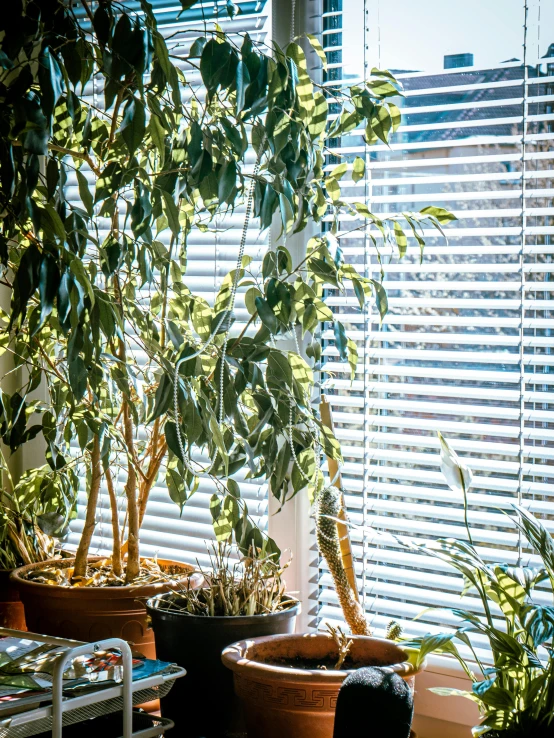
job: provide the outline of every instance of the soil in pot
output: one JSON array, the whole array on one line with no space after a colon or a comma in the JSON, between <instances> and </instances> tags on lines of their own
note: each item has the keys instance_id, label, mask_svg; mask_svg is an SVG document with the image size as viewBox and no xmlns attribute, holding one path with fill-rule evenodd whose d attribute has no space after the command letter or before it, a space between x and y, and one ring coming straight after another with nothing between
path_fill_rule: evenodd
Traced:
<instances>
[{"instance_id":1,"label":"soil in pot","mask_svg":"<svg viewBox=\"0 0 554 738\"><path fill-rule=\"evenodd\" d=\"M240 698L244 708L248 738L332 738L336 701L341 684L349 673L348 669L334 670L333 665L337 662L338 650L332 638L323 634L279 635L270 638L258 638L233 644L223 652L223 662L234 674L235 691ZM407 660L407 654L393 642L364 636L350 636L353 641L350 659L351 666L377 666L397 672L413 687L416 670ZM331 668L323 669L316 667L331 663ZM368 715L368 734L371 727L371 715ZM301 664L313 665L317 668L303 668Z\"/></svg>"},{"instance_id":2,"label":"soil in pot","mask_svg":"<svg viewBox=\"0 0 554 738\"><path fill-rule=\"evenodd\" d=\"M11 582L10 577L13 570L6 570L0 569L0 627L21 630L26 630L26 626L24 608L19 596L17 587Z\"/></svg>"},{"instance_id":3,"label":"soil in pot","mask_svg":"<svg viewBox=\"0 0 554 738\"><path fill-rule=\"evenodd\" d=\"M170 580L134 585L112 586L62 586L53 581L40 581L45 578L40 573L52 568L72 568L75 559L64 559L21 567L13 572L11 581L16 584L25 609L26 624L30 631L88 642L111 637L120 637L129 642L135 650L150 658L156 657L153 633L149 625L144 602L150 597L168 591L175 584ZM177 577L183 584L195 570L192 566L171 561L157 560L161 567L173 572L178 566L182 577ZM90 557L91 564L102 561L104 557Z\"/></svg>"},{"instance_id":4,"label":"soil in pot","mask_svg":"<svg viewBox=\"0 0 554 738\"><path fill-rule=\"evenodd\" d=\"M161 700L162 715L174 720L178 732L189 738L223 738L240 732L243 726L239 702L234 695L232 674L222 665L221 654L224 648L238 639L248 639L261 635L293 633L300 605L296 604L281 611L263 615L243 616L208 616L190 615L183 611L167 609L167 602L173 595L167 594L152 599L147 604L147 610L152 622L158 658L175 662L187 669L187 675L177 681L168 695Z\"/></svg>"}]
</instances>

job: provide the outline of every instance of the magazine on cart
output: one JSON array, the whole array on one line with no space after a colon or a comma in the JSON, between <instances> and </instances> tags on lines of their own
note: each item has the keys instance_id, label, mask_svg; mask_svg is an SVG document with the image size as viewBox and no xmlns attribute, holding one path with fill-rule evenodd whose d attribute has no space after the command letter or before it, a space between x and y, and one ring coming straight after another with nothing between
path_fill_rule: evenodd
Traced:
<instances>
[{"instance_id":1,"label":"magazine on cart","mask_svg":"<svg viewBox=\"0 0 554 738\"><path fill-rule=\"evenodd\" d=\"M52 702L52 676L56 658L68 647L11 636L0 637L0 718ZM64 673L63 692L65 696L76 696L85 692L109 687L121 682L123 678L122 656L116 649L92 651L88 654L80 656L69 663ZM164 672L171 664L157 660L133 658L133 682Z\"/></svg>"}]
</instances>

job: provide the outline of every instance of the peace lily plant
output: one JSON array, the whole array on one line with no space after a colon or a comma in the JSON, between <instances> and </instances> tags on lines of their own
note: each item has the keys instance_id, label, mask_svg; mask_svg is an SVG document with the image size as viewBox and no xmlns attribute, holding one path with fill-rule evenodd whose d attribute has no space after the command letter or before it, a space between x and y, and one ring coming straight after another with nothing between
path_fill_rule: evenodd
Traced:
<instances>
[{"instance_id":1,"label":"peace lily plant","mask_svg":"<svg viewBox=\"0 0 554 738\"><path fill-rule=\"evenodd\" d=\"M489 562L483 559L474 542L468 518L468 494L474 477L471 471L439 432L441 451L441 468L449 486L463 501L467 541L456 539L440 539L424 545L403 539L403 545L447 563L462 575L464 585L461 595L473 594L474 603L447 609L461 622L452 632L430 634L402 644L416 649L415 660L419 665L430 652L447 653L458 660L470 681L470 689L439 687L431 690L443 696L461 696L474 702L479 707L480 723L472 728L473 737L484 736L488 738L548 738L554 731L554 542L548 528L525 507L513 503L512 523L521 537L520 553L516 564ZM465 659L456 645L461 644L469 655ZM475 643L475 633L483 640L481 644Z\"/></svg>"},{"instance_id":2,"label":"peace lily plant","mask_svg":"<svg viewBox=\"0 0 554 738\"><path fill-rule=\"evenodd\" d=\"M0 34L1 283L12 291L10 312L5 312L1 346L22 370L19 412L6 419L7 431L19 424L18 446L26 441L23 419L45 440L47 489L59 492L59 511L70 517L65 502L78 488L77 468L85 468L88 504L73 575L75 584L84 578L102 483L110 495L114 542L112 562L114 575L131 584L140 573L139 532L153 485L163 472L171 499L183 509L204 475L216 483L211 505L216 537L273 552L275 545L253 523L234 474L247 468L249 478L265 480L280 503L304 489L314 496L323 483L319 467L320 452L340 461L340 445L312 407L312 392L321 354L318 332L322 323L332 324L340 359L356 370L356 347L342 321L324 301L327 286L355 293L361 309L373 297L382 316L387 312L386 292L380 282L365 277L342 257L338 229L343 216L354 216L353 228L365 228L377 247L392 244L401 259L407 248L406 229L423 246L422 226L440 227L454 217L437 206L380 218L363 202L349 202L341 191L341 178L363 179L365 162L358 156L326 171L325 158L335 139L359 128L367 143L387 142L400 123L400 86L389 72L373 69L369 79L354 85L322 88L309 78L304 47L312 46L324 65L326 58L316 38L298 39L283 49L254 42L247 33L228 36L214 22L192 44L171 50L158 29L151 4L142 0L137 14L124 2L81 2L84 13L77 15L73 5L46 0L22 0L23 17L4 13ZM227 274L212 306L187 286L187 243L194 230L215 234L215 219L245 205L244 230L235 268ZM283 244L267 251L259 273L244 252L246 228L252 217L263 231L277 221L283 238L327 217L331 229L308 241L304 257L297 263ZM249 321L241 330L234 329L236 294L244 289ZM120 526L114 469L123 469L126 525ZM307 342L306 355L283 348L278 338L298 334ZM40 385L46 399L32 403L27 396ZM93 80L101 99L91 98ZM181 0L185 11L195 2Z\"/></svg>"}]
</instances>

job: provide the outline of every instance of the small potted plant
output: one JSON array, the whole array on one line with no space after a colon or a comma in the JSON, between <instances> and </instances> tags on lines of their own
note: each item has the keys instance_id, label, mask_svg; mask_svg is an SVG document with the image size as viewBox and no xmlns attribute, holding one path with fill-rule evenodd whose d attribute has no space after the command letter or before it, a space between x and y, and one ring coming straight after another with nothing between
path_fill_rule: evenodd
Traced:
<instances>
[{"instance_id":1,"label":"small potted plant","mask_svg":"<svg viewBox=\"0 0 554 738\"><path fill-rule=\"evenodd\" d=\"M284 571L274 556L252 546L242 553L225 542L213 545L209 570L200 570L204 582L197 588L183 587L148 600L147 607L154 631L158 658L176 662L187 669L187 675L162 701L162 714L172 717L178 727L186 727L187 736L219 738L237 730L241 724L238 707L234 697L232 675L221 663L221 652L229 643L262 635L271 635L294 632L296 617L299 612L299 602L285 592ZM217 695L218 710L213 709L213 695ZM187 702L194 709L184 712L182 707Z\"/></svg>"},{"instance_id":2,"label":"small potted plant","mask_svg":"<svg viewBox=\"0 0 554 738\"><path fill-rule=\"evenodd\" d=\"M278 738L289 735L298 738L332 738L336 700L342 683L351 670L366 666L380 666L400 674L413 689L415 676L425 665L425 661L393 642L400 634L396 623L390 624L386 639L373 638L355 589L350 583L340 542L348 539L348 530L341 519L342 505L340 489L328 486L320 492L316 506L316 514L318 546L330 569L345 619L354 634L348 637L341 629L328 626L328 633L294 634L256 638L235 643L225 649L222 656L224 664L234 673L235 690L243 705L249 738Z\"/></svg>"},{"instance_id":3,"label":"small potted plant","mask_svg":"<svg viewBox=\"0 0 554 738\"><path fill-rule=\"evenodd\" d=\"M56 472L48 466L25 471L15 483L3 453L0 449L0 627L22 630L26 629L24 609L17 588L9 577L20 566L46 561L58 555L60 543L67 532L69 520L75 515L75 496L57 495ZM9 444L17 430L3 412L4 404L12 399L3 392L0 402L1 432L2 440ZM20 424L19 432L30 431ZM27 416L24 407L23 416Z\"/></svg>"},{"instance_id":4,"label":"small potted plant","mask_svg":"<svg viewBox=\"0 0 554 738\"><path fill-rule=\"evenodd\" d=\"M423 654L433 651L448 653L457 658L471 681L471 690L435 688L431 691L447 696L463 696L478 704L482 721L473 728L473 735L489 738L550 738L554 733L554 547L552 536L545 526L524 507L513 505L516 514L512 521L528 545L528 553L521 555L519 564L515 566L504 563L486 563L475 548L466 515L467 542L455 539L441 539L424 546L412 544L414 548L450 564L463 575L465 583L464 592L476 593L482 604L482 614L458 608L450 610L462 623L453 633L439 635L434 634L406 643ZM462 495L466 512L468 508L467 493L472 481L471 471L450 447L444 438L440 436L442 469L451 488ZM484 636L489 648L489 658L480 658L471 641L472 632ZM471 650L472 656L470 662L460 655L456 642ZM523 561L533 555L539 558L531 565L524 565Z\"/></svg>"}]
</instances>

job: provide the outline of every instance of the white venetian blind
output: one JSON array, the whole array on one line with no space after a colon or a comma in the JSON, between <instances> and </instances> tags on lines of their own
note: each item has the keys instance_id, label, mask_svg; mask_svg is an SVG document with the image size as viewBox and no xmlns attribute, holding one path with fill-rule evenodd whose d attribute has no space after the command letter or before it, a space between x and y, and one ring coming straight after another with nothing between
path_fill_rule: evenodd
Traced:
<instances>
[{"instance_id":1,"label":"white venetian blind","mask_svg":"<svg viewBox=\"0 0 554 738\"><path fill-rule=\"evenodd\" d=\"M367 149L360 130L334 142L336 158L365 157L368 175L365 181L342 188L347 200L366 200L374 213L395 213L434 204L452 210L459 219L447 226L448 243L428 229L422 264L417 244L410 238L407 254L401 262L383 253L390 308L381 328L374 305L360 316L354 294L330 293L329 303L341 312L359 346L360 361L355 380L350 382L348 365L339 362L330 331L325 333L325 381L345 459L343 478L350 520L376 532L353 533L359 587L371 622L378 634L393 617L413 636L453 624L456 620L446 612L427 612L414 623L411 619L428 606L459 606L479 610L471 595L460 601L461 582L452 569L434 559L412 553L378 535L379 530L423 541L443 536L465 539L462 500L447 487L439 469L437 430L441 430L474 472L469 518L473 539L486 560L516 562L520 540L504 513L518 500L554 526L554 392L552 291L554 215L554 5L530 1L524 35L525 6L523 0L453 0L445 5L432 1L324 0L323 44L329 58L328 86L348 84L368 76L373 66L392 69L404 85L403 122L390 147L380 144ZM380 275L375 252L363 230L344 235L361 223L345 217L341 224L343 253L371 277ZM328 572L320 568L319 618L342 619Z\"/></svg>"},{"instance_id":2,"label":"white venetian blind","mask_svg":"<svg viewBox=\"0 0 554 738\"><path fill-rule=\"evenodd\" d=\"M208 564L206 541L213 538L209 500L216 488L209 480L201 480L199 487L186 504L181 515L178 506L170 499L165 484L165 468L161 468L157 482L152 489L141 533L141 555ZM180 3L167 0L153 0L152 4L160 30L166 38L171 53L183 59L181 66L189 83L195 87L201 87L200 73L188 65L185 58L193 41L204 32L205 27L213 30L214 20L240 46L244 33L248 32L253 40L267 43L269 39L271 0L237 0L234 4L238 12L231 21L227 11L228 3L217 0L213 2L203 1L184 13ZM184 280L190 290L212 304L226 274L235 267L243 225L245 207L236 207L234 214L217 219L204 234L196 229L189 235L187 249L187 270ZM263 528L267 527L267 488L255 481L244 481L244 474L238 473L234 478L240 483L242 497L247 501L250 516ZM107 487L103 486L92 550L109 551L111 543L111 520ZM267 233L260 235L258 221L252 221L248 230L245 253L254 259L248 268L256 274L267 247ZM86 492L84 481L79 500L79 515L72 525L69 544L76 544L83 526ZM240 331L248 317L243 296L239 292L235 309L236 319L232 332ZM123 491L125 473L121 470L116 478L121 506L120 523L125 521ZM140 14L140 2L128 2L126 6ZM168 247L171 236L168 232L158 237ZM102 104L102 94L96 91L96 104ZM92 84L87 93L93 95ZM136 361L142 358L137 351ZM69 187L77 185L70 180Z\"/></svg>"}]
</instances>

